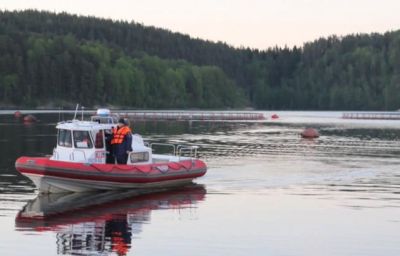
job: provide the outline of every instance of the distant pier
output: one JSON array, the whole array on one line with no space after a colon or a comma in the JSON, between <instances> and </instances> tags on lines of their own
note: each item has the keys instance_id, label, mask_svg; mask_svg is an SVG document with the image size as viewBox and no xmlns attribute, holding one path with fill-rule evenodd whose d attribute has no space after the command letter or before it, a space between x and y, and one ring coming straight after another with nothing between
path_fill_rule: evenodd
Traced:
<instances>
[{"instance_id":1,"label":"distant pier","mask_svg":"<svg viewBox=\"0 0 400 256\"><path fill-rule=\"evenodd\" d=\"M343 113L342 118L345 119L357 119L376 120L400 120L400 112L345 112L347 113Z\"/></svg>"},{"instance_id":2,"label":"distant pier","mask_svg":"<svg viewBox=\"0 0 400 256\"><path fill-rule=\"evenodd\" d=\"M260 113L250 112L220 112L208 111L204 112L198 111L131 111L127 112L121 111L114 111L114 113L118 113L120 116L124 116L134 120L178 120L186 121L184 120L201 121L219 121L230 120L234 121L247 120L264 120L265 118L264 114Z\"/></svg>"}]
</instances>

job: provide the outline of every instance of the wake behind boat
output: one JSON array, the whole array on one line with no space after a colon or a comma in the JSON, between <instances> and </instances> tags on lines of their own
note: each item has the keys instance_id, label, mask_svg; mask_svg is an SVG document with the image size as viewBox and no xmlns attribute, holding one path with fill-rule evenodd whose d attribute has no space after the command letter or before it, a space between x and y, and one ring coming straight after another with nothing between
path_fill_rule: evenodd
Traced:
<instances>
[{"instance_id":1,"label":"wake behind boat","mask_svg":"<svg viewBox=\"0 0 400 256\"><path fill-rule=\"evenodd\" d=\"M97 115L92 117L90 121L76 120L61 122L57 124L56 129L58 130L57 145L50 157L28 157L24 156L17 159L15 165L18 171L33 181L40 193L79 192L95 190L108 190L150 188L164 188L188 184L195 178L203 176L206 172L207 167L203 161L197 159L197 146L185 146L168 144L173 150L172 155L162 154L153 154L152 145L146 145L140 135L132 135L132 150L128 155L127 164L106 164L107 149L106 135L116 124L116 117L112 116L109 110L101 109L97 111Z\"/></svg>"}]
</instances>

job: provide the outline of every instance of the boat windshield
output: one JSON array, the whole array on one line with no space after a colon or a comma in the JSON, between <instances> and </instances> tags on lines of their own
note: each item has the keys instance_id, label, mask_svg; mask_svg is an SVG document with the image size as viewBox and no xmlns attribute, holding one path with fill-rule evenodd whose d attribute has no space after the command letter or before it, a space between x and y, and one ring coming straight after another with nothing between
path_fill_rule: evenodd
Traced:
<instances>
[{"instance_id":1,"label":"boat windshield","mask_svg":"<svg viewBox=\"0 0 400 256\"><path fill-rule=\"evenodd\" d=\"M71 132L70 130L60 129L58 133L58 144L59 146L68 147L72 147L72 139Z\"/></svg>"},{"instance_id":2,"label":"boat windshield","mask_svg":"<svg viewBox=\"0 0 400 256\"><path fill-rule=\"evenodd\" d=\"M74 144L75 148L91 148L93 147L93 143L92 142L88 131L82 131L77 130L73 131Z\"/></svg>"}]
</instances>

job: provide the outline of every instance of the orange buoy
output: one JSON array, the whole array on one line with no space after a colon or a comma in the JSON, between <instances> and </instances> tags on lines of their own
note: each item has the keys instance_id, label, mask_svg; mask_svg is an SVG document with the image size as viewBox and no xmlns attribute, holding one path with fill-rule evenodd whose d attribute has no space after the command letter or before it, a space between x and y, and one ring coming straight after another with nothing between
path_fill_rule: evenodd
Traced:
<instances>
[{"instance_id":1,"label":"orange buoy","mask_svg":"<svg viewBox=\"0 0 400 256\"><path fill-rule=\"evenodd\" d=\"M306 128L302 133L301 131L301 136L304 138L318 138L320 135L318 131L316 129L312 128Z\"/></svg>"},{"instance_id":2,"label":"orange buoy","mask_svg":"<svg viewBox=\"0 0 400 256\"><path fill-rule=\"evenodd\" d=\"M280 117L276 114L274 114L270 117L273 119L278 119Z\"/></svg>"},{"instance_id":3,"label":"orange buoy","mask_svg":"<svg viewBox=\"0 0 400 256\"><path fill-rule=\"evenodd\" d=\"M20 118L22 115L23 114L19 111L15 111L17 112L14 112L14 117L16 118Z\"/></svg>"},{"instance_id":4,"label":"orange buoy","mask_svg":"<svg viewBox=\"0 0 400 256\"><path fill-rule=\"evenodd\" d=\"M31 115L26 115L25 117L24 115L23 121L27 123L37 122L36 121L38 120L35 116Z\"/></svg>"}]
</instances>

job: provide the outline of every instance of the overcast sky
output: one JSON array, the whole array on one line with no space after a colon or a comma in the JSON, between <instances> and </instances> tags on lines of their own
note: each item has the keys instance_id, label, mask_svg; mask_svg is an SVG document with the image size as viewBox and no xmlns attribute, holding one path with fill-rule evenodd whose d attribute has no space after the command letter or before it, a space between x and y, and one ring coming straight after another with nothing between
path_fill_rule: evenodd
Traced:
<instances>
[{"instance_id":1,"label":"overcast sky","mask_svg":"<svg viewBox=\"0 0 400 256\"><path fill-rule=\"evenodd\" d=\"M13 10L34 9L58 12L65 11L69 13L116 19L121 20L133 21L191 35L191 36L214 41L223 41L237 47L241 46L264 49L275 45L291 47L295 45L301 46L305 42L312 41L320 37L326 37L333 34L342 35L360 33L383 32L400 29L400 0L200 0L196 1L192 0L62 0L0 0L0 9Z\"/></svg>"}]
</instances>

